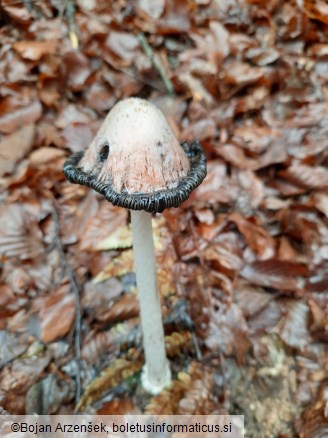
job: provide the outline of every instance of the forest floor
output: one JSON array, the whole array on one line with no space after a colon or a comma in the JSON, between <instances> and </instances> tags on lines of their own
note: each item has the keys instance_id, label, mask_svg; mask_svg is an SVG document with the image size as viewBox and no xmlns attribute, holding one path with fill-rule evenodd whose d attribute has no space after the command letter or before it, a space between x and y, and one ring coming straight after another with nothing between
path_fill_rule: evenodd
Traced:
<instances>
[{"instance_id":1,"label":"forest floor","mask_svg":"<svg viewBox=\"0 0 328 438\"><path fill-rule=\"evenodd\" d=\"M1 0L0 13L0 407L10 414L87 412L104 414L145 413L164 414L244 414L247 438L316 438L328 436L328 29L328 6L324 0L186 0L121 0L31 1ZM128 211L111 205L90 189L68 183L62 171L65 158L89 145L107 112L118 100L130 96L144 97L159 106L179 140L200 140L207 155L208 177L180 208L167 210L153 219L159 288L161 294L167 347L174 379L173 385L157 396L146 395L139 382L143 360Z\"/></svg>"}]
</instances>

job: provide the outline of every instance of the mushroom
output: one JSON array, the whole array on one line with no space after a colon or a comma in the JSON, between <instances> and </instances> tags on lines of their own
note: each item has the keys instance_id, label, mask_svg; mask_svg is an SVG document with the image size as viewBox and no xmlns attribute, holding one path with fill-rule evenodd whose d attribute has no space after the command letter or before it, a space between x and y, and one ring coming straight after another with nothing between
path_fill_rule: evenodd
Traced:
<instances>
[{"instance_id":1,"label":"mushroom","mask_svg":"<svg viewBox=\"0 0 328 438\"><path fill-rule=\"evenodd\" d=\"M70 182L89 186L101 194L114 205L130 209L131 218L137 287L139 296L145 363L142 373L142 386L152 394L156 394L171 384L171 373L165 351L164 334L159 296L156 286L156 272L151 219L151 213L159 213L169 207L178 207L203 180L206 175L206 160L201 144L197 142L179 144L161 111L155 106L147 101L139 98L128 98L117 103L108 114L94 139L88 148L73 155L64 163L64 174Z\"/></svg>"}]
</instances>

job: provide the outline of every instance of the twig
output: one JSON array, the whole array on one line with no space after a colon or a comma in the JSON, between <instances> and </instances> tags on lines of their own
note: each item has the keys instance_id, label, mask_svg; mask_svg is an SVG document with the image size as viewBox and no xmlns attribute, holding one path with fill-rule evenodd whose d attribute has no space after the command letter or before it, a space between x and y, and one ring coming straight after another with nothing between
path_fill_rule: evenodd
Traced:
<instances>
[{"instance_id":1,"label":"twig","mask_svg":"<svg viewBox=\"0 0 328 438\"><path fill-rule=\"evenodd\" d=\"M159 58L158 58L149 44L144 34L140 33L137 37L141 46L143 49L145 53L151 61L154 67L158 72L162 79L168 93L170 94L174 94L174 89L173 85L171 81L168 77L164 68Z\"/></svg>"},{"instance_id":2,"label":"twig","mask_svg":"<svg viewBox=\"0 0 328 438\"><path fill-rule=\"evenodd\" d=\"M72 1L73 0L66 0L59 14L60 19L62 20L64 14L64 12L68 19L68 31L71 43L73 49L78 49L79 45L78 31L74 19L75 7Z\"/></svg>"},{"instance_id":3,"label":"twig","mask_svg":"<svg viewBox=\"0 0 328 438\"><path fill-rule=\"evenodd\" d=\"M77 365L76 386L76 402L78 402L81 396L81 342L80 338L81 330L81 313L80 294L79 287L77 282L73 271L69 263L66 258L65 252L61 241L60 234L60 230L59 219L57 211L54 205L51 213L54 225L54 243L56 248L59 253L63 268L67 275L69 279L72 291L73 291L75 299L75 305L76 311L74 332L75 348L75 356Z\"/></svg>"}]
</instances>

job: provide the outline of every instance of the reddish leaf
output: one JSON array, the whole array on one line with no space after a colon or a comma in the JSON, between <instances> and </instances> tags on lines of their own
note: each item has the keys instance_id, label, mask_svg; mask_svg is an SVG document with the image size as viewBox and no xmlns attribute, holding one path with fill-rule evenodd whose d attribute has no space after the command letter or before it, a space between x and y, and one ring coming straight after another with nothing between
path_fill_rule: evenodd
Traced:
<instances>
[{"instance_id":1,"label":"reddish leaf","mask_svg":"<svg viewBox=\"0 0 328 438\"><path fill-rule=\"evenodd\" d=\"M0 366L1 368L6 365L14 359L19 356L27 349L28 345L27 338L23 335L19 335L11 333L4 331L0 331Z\"/></svg>"},{"instance_id":2,"label":"reddish leaf","mask_svg":"<svg viewBox=\"0 0 328 438\"><path fill-rule=\"evenodd\" d=\"M2 405L6 408L6 404L10 405L10 413L15 414L24 414L24 403L23 406L23 411L19 401L19 395L25 394L28 388L37 380L38 380L41 374L50 362L50 358L48 354L41 356L34 355L31 357L27 357L18 359L8 366L2 369L0 376L1 385L0 390L4 392L2 396Z\"/></svg>"},{"instance_id":3,"label":"reddish leaf","mask_svg":"<svg viewBox=\"0 0 328 438\"><path fill-rule=\"evenodd\" d=\"M309 328L311 332L315 335L324 339L328 339L328 299L320 299L321 297L320 295L317 300L313 299L309 299L308 303L311 313L311 319Z\"/></svg>"},{"instance_id":4,"label":"reddish leaf","mask_svg":"<svg viewBox=\"0 0 328 438\"><path fill-rule=\"evenodd\" d=\"M300 350L304 350L310 341L310 335L308 330L309 312L308 306L304 302L293 300L285 301L285 314L276 326L275 331L285 343L289 346Z\"/></svg>"},{"instance_id":5,"label":"reddish leaf","mask_svg":"<svg viewBox=\"0 0 328 438\"><path fill-rule=\"evenodd\" d=\"M28 207L28 204L12 204L10 205L3 205L0 209L0 255L10 258L17 258L21 260L33 259L43 254L42 234L38 224L38 217L32 215Z\"/></svg>"},{"instance_id":6,"label":"reddish leaf","mask_svg":"<svg viewBox=\"0 0 328 438\"><path fill-rule=\"evenodd\" d=\"M219 244L212 244L202 252L202 258L206 261L210 262L213 269L223 272L228 275L232 275L234 272L238 271L242 268L243 264L242 260L235 251L231 251L231 248L226 248L225 245Z\"/></svg>"},{"instance_id":7,"label":"reddish leaf","mask_svg":"<svg viewBox=\"0 0 328 438\"><path fill-rule=\"evenodd\" d=\"M272 47L264 47L262 48L252 48L247 51L247 55L248 59L259 66L265 66L269 64L271 64L275 62L280 58L280 51Z\"/></svg>"},{"instance_id":8,"label":"reddish leaf","mask_svg":"<svg viewBox=\"0 0 328 438\"><path fill-rule=\"evenodd\" d=\"M105 310L101 314L97 315L97 319L103 322L107 322L108 323L112 322L123 321L135 317L139 315L139 306L138 297L134 294L124 294L122 298L121 298L113 305L108 310L104 309Z\"/></svg>"},{"instance_id":9,"label":"reddish leaf","mask_svg":"<svg viewBox=\"0 0 328 438\"><path fill-rule=\"evenodd\" d=\"M138 0L138 8L139 8L151 18L151 19L156 20L161 16L164 10L165 4L165 0L159 0L155 2L151 0Z\"/></svg>"},{"instance_id":10,"label":"reddish leaf","mask_svg":"<svg viewBox=\"0 0 328 438\"><path fill-rule=\"evenodd\" d=\"M226 308L223 307L215 311L212 310L211 320L209 326L209 333L206 339L206 343L207 347L214 351L218 350L227 355L236 355L239 363L243 362L246 354L250 346L247 334L248 330L246 322L240 310L237 305L233 304Z\"/></svg>"},{"instance_id":11,"label":"reddish leaf","mask_svg":"<svg viewBox=\"0 0 328 438\"><path fill-rule=\"evenodd\" d=\"M322 0L305 0L302 4L304 8L304 11L310 18L318 20L324 23L324 24L328 24L328 6L326 2Z\"/></svg>"},{"instance_id":12,"label":"reddish leaf","mask_svg":"<svg viewBox=\"0 0 328 438\"><path fill-rule=\"evenodd\" d=\"M82 53L78 51L71 51L66 53L64 59L63 59L66 76L67 83L69 87L72 91L80 91L84 89L86 85L86 79L91 75L91 70L88 58Z\"/></svg>"},{"instance_id":13,"label":"reddish leaf","mask_svg":"<svg viewBox=\"0 0 328 438\"><path fill-rule=\"evenodd\" d=\"M16 3L18 4L13 3L12 0L3 0L1 6L5 13L12 19L17 22L21 24L27 24L31 22L32 18L32 17L25 5L21 3Z\"/></svg>"},{"instance_id":14,"label":"reddish leaf","mask_svg":"<svg viewBox=\"0 0 328 438\"><path fill-rule=\"evenodd\" d=\"M311 189L321 189L328 186L328 171L326 167L320 166L313 167L304 165L291 165L287 170L280 172L280 175L294 183L306 188Z\"/></svg>"},{"instance_id":15,"label":"reddish leaf","mask_svg":"<svg viewBox=\"0 0 328 438\"><path fill-rule=\"evenodd\" d=\"M41 340L46 343L51 342L67 334L71 328L74 320L75 312L75 302L74 295L70 292L70 288L68 285L64 285L55 292L45 297L37 298L33 303L33 311L38 313L39 335Z\"/></svg>"},{"instance_id":16,"label":"reddish leaf","mask_svg":"<svg viewBox=\"0 0 328 438\"><path fill-rule=\"evenodd\" d=\"M20 101L10 97L6 97L0 104L0 132L7 134L13 133L18 130L25 125L29 125L37 121L41 116L42 108L40 102L35 100L33 101L26 101L22 100Z\"/></svg>"},{"instance_id":17,"label":"reddish leaf","mask_svg":"<svg viewBox=\"0 0 328 438\"><path fill-rule=\"evenodd\" d=\"M214 74L217 69L217 65L221 63L224 58L229 55L230 50L229 39L229 34L226 28L218 21L211 21L209 27L209 31L203 38L201 35L194 33L191 34L192 39L194 40L197 48L184 51L180 54L180 59L184 61L190 61L194 62L198 59L195 57L206 56L210 63L215 69Z\"/></svg>"},{"instance_id":18,"label":"reddish leaf","mask_svg":"<svg viewBox=\"0 0 328 438\"><path fill-rule=\"evenodd\" d=\"M0 141L0 177L13 171L17 162L26 156L27 152L32 148L34 139L35 129L35 125L28 125L20 129L13 133L3 137Z\"/></svg>"},{"instance_id":19,"label":"reddish leaf","mask_svg":"<svg viewBox=\"0 0 328 438\"><path fill-rule=\"evenodd\" d=\"M234 86L243 86L251 84L256 82L263 77L264 72L261 68L257 67L252 67L246 63L236 62L228 65L226 70L222 76L224 81L227 85Z\"/></svg>"},{"instance_id":20,"label":"reddish leaf","mask_svg":"<svg viewBox=\"0 0 328 438\"><path fill-rule=\"evenodd\" d=\"M140 54L140 50L139 43L137 39L133 34L125 32L120 32L111 30L106 41L106 46L116 55L120 58L124 66L129 66L135 59L138 53Z\"/></svg>"},{"instance_id":21,"label":"reddish leaf","mask_svg":"<svg viewBox=\"0 0 328 438\"><path fill-rule=\"evenodd\" d=\"M247 243L252 250L258 255L260 259L265 260L273 257L275 252L275 241L265 229L259 225L243 218L239 213L234 213L229 216L229 220L235 223L240 231L243 235Z\"/></svg>"},{"instance_id":22,"label":"reddish leaf","mask_svg":"<svg viewBox=\"0 0 328 438\"><path fill-rule=\"evenodd\" d=\"M327 217L328 217L328 193L320 192L316 192L318 193L314 193L312 198L314 206Z\"/></svg>"},{"instance_id":23,"label":"reddish leaf","mask_svg":"<svg viewBox=\"0 0 328 438\"><path fill-rule=\"evenodd\" d=\"M232 144L226 144L218 147L218 154L224 158L224 159L232 164L238 168L252 170L258 167L257 161L255 159L247 157L244 151L240 148Z\"/></svg>"},{"instance_id":24,"label":"reddish leaf","mask_svg":"<svg viewBox=\"0 0 328 438\"><path fill-rule=\"evenodd\" d=\"M173 1L169 0L166 3L165 14L161 18L157 20L157 32L161 34L172 34L184 32L188 32L190 29L190 18L188 12L188 6L185 2L181 0L177 0Z\"/></svg>"},{"instance_id":25,"label":"reddish leaf","mask_svg":"<svg viewBox=\"0 0 328 438\"><path fill-rule=\"evenodd\" d=\"M58 47L58 42L53 40L49 40L45 41L19 41L13 45L14 49L24 58L30 60L39 61L41 57L48 54L52 54L56 52Z\"/></svg>"},{"instance_id":26,"label":"reddish leaf","mask_svg":"<svg viewBox=\"0 0 328 438\"><path fill-rule=\"evenodd\" d=\"M114 104L116 100L114 93L109 88L109 87L102 83L96 82L91 85L90 89L86 93L86 98L88 101L90 106L97 111L108 111ZM90 140L89 144L92 141Z\"/></svg>"},{"instance_id":27,"label":"reddish leaf","mask_svg":"<svg viewBox=\"0 0 328 438\"><path fill-rule=\"evenodd\" d=\"M260 178L257 177L255 173L251 171L246 170L244 171L239 171L237 175L238 181L240 186L244 190L248 197L248 202L253 209L258 208L264 196L264 185Z\"/></svg>"},{"instance_id":28,"label":"reddish leaf","mask_svg":"<svg viewBox=\"0 0 328 438\"><path fill-rule=\"evenodd\" d=\"M240 281L234 284L233 291L235 301L238 306L242 311L246 319L247 318L252 317L265 308L266 306L273 298L270 294L265 292L261 289L255 287L243 282L244 281Z\"/></svg>"},{"instance_id":29,"label":"reddish leaf","mask_svg":"<svg viewBox=\"0 0 328 438\"><path fill-rule=\"evenodd\" d=\"M95 130L93 126L89 124L82 123L76 122L72 122L74 123L67 124L63 130L63 134L66 141L65 146L69 148L73 152L77 152L84 149L89 146L93 139L94 138Z\"/></svg>"},{"instance_id":30,"label":"reddish leaf","mask_svg":"<svg viewBox=\"0 0 328 438\"><path fill-rule=\"evenodd\" d=\"M34 167L40 168L47 166L48 170L52 164L57 161L64 158L65 152L59 149L51 147L42 147L35 150L30 154L29 161L30 165ZM1 148L1 142L0 145Z\"/></svg>"},{"instance_id":31,"label":"reddish leaf","mask_svg":"<svg viewBox=\"0 0 328 438\"><path fill-rule=\"evenodd\" d=\"M215 203L228 203L233 201L236 197L238 193L238 185L232 181L227 174L227 165L222 161L216 160L208 161L207 168L207 176L202 184L197 189L192 196L196 199L204 203L214 204Z\"/></svg>"},{"instance_id":32,"label":"reddish leaf","mask_svg":"<svg viewBox=\"0 0 328 438\"><path fill-rule=\"evenodd\" d=\"M269 259L271 260L257 261L247 266L241 271L240 275L255 284L284 291L296 292L304 287L304 277L308 276L309 274L308 268L303 264L295 262L283 261L276 259Z\"/></svg>"}]
</instances>

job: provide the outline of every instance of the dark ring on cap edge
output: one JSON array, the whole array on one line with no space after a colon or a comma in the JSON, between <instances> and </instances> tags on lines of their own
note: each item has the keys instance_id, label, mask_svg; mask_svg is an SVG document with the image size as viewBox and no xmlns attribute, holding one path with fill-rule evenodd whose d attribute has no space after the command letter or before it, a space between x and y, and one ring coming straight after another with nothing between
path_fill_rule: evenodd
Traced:
<instances>
[{"instance_id":1,"label":"dark ring on cap edge","mask_svg":"<svg viewBox=\"0 0 328 438\"><path fill-rule=\"evenodd\" d=\"M84 151L77 152L67 159L63 168L64 173L67 179L72 183L88 186L104 196L105 199L114 205L133 210L143 210L152 213L161 213L165 208L177 207L183 202L187 200L193 190L203 181L207 174L206 165L206 158L201 144L197 141L190 144L187 142L180 143L185 152L189 160L191 166L187 176L180 180L177 187L173 189L162 190L151 193L138 193L134 194L122 193L118 193L111 188L111 184L102 182L97 180L95 175L85 173L77 167L84 154Z\"/></svg>"}]
</instances>

